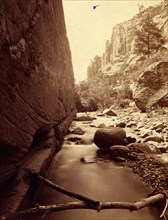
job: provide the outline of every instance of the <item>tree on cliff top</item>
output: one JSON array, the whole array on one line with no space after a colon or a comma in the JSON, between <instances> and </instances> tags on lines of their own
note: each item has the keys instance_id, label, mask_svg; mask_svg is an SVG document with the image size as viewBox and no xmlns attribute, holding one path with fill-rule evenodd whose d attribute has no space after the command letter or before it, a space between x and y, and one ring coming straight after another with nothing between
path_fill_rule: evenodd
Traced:
<instances>
[{"instance_id":1,"label":"tree on cliff top","mask_svg":"<svg viewBox=\"0 0 168 220\"><path fill-rule=\"evenodd\" d=\"M135 45L135 53L139 54L148 55L148 56L153 52L157 51L164 45L165 41L161 33L161 31L153 20L149 14L146 18L145 17L144 19L142 14L142 19L140 27L136 32Z\"/></svg>"}]
</instances>

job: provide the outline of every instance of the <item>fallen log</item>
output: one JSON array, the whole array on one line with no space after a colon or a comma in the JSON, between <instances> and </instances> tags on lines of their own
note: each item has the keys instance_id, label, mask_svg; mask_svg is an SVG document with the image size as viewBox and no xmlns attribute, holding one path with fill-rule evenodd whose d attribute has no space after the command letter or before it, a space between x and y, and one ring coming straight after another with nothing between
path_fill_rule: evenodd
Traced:
<instances>
[{"instance_id":1,"label":"fallen log","mask_svg":"<svg viewBox=\"0 0 168 220\"><path fill-rule=\"evenodd\" d=\"M157 194L152 196L151 196L140 201L134 203L124 202L106 202L100 203L98 207L94 206L91 206L83 202L69 202L65 204L51 205L47 205L43 206L37 205L33 208L31 208L26 210L20 211L14 214L12 214L8 216L4 216L0 219L3 220L13 220L18 218L22 216L29 215L35 213L42 213L55 212L67 210L78 209L90 209L99 211L109 209L126 209L132 212L133 211L137 211L143 208L154 204L160 202L166 202L166 196L163 194Z\"/></svg>"},{"instance_id":2,"label":"fallen log","mask_svg":"<svg viewBox=\"0 0 168 220\"><path fill-rule=\"evenodd\" d=\"M36 173L33 173L29 171L29 174L31 178L32 178L32 177L37 179L51 188L55 190L68 196L84 202L87 204L92 205L97 207L98 205L99 207L100 202L87 197L76 193L68 190L58 185L47 179Z\"/></svg>"}]
</instances>

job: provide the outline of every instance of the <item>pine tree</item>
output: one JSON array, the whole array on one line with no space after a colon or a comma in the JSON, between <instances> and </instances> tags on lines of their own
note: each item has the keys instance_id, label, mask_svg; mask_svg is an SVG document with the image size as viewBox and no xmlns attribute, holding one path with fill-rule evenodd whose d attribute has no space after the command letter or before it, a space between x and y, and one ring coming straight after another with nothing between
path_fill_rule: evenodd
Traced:
<instances>
[{"instance_id":1,"label":"pine tree","mask_svg":"<svg viewBox=\"0 0 168 220\"><path fill-rule=\"evenodd\" d=\"M145 20L142 16L141 19L141 21L140 28L136 31L135 48L135 53L139 54L148 55L148 56L153 52L157 51L162 47L165 42L165 41L159 29L156 24L148 14L148 16ZM141 16L143 15L140 13Z\"/></svg>"}]
</instances>

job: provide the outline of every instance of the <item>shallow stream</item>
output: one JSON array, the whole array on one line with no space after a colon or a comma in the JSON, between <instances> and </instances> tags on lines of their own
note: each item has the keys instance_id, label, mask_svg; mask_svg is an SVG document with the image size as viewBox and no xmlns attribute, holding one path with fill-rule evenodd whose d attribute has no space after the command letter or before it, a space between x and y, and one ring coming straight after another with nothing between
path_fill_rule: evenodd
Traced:
<instances>
[{"instance_id":1,"label":"shallow stream","mask_svg":"<svg viewBox=\"0 0 168 220\"><path fill-rule=\"evenodd\" d=\"M61 151L56 155L51 168L48 174L48 178L57 184L67 189L101 201L115 201L132 202L140 200L145 197L151 192L150 189L143 185L138 177L133 174L128 168L113 162L109 161L102 162L101 160L96 163L84 164L79 160L83 157L88 158L92 158L97 157L97 147L86 145L65 145ZM103 210L99 213L93 210L71 210L47 214L45 219L50 220L98 220L98 219L105 220L121 219L128 220L134 220L138 219L147 220L159 220L159 214L155 208L145 208L141 210L130 213L128 210ZM39 192L36 201L39 204L54 204L63 203L74 200L45 186L43 186ZM36 220L40 219L40 216L34 215Z\"/></svg>"}]
</instances>

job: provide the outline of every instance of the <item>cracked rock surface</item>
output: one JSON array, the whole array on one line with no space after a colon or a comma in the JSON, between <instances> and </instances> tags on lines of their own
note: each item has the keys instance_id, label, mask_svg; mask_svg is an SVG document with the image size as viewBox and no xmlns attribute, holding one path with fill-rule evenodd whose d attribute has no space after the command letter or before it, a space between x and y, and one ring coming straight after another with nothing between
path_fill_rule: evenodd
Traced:
<instances>
[{"instance_id":1,"label":"cracked rock surface","mask_svg":"<svg viewBox=\"0 0 168 220\"><path fill-rule=\"evenodd\" d=\"M67 125L73 119L65 120L75 112L74 99L74 80L69 43L66 35L66 31L63 10L61 1L49 0L51 1L37 0L26 1L14 0L0 1L0 68L1 72L0 85L0 178L0 187L3 187L17 172L17 171L32 146L39 141L42 135L47 135L54 128L55 138L59 139L59 134L57 127L61 122L65 121L61 128L61 133Z\"/></svg>"}]
</instances>

